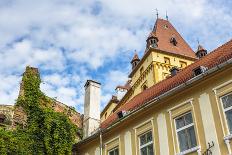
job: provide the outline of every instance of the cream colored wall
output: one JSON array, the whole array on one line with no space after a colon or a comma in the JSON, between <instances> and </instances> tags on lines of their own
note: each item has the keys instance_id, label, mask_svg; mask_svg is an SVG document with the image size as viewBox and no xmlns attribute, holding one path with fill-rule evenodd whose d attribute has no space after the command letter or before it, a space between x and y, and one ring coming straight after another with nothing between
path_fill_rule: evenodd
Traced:
<instances>
[{"instance_id":1,"label":"cream colored wall","mask_svg":"<svg viewBox=\"0 0 232 155\"><path fill-rule=\"evenodd\" d=\"M232 148L230 140L227 146L224 139L229 134L226 121L219 98L224 95L232 91L232 74L227 74L232 72L232 68L229 68L221 72L216 75L212 76L206 81L199 82L195 84L192 87L173 95L166 99L158 102L151 107L142 111L134 116L130 117L125 121L121 122L119 126L115 126L103 136L103 144L107 144L108 141L117 141L113 144L120 146L120 155L128 155L125 146L131 143L132 147L131 150L133 155L138 155L138 135L152 129L153 136L155 155L164 154L164 152L167 154L174 155L179 153L179 149L174 120L177 117L187 112L191 112L193 116L193 119L198 149L189 154L192 155L198 155L204 153L208 146L208 142L214 141L215 145L212 149L213 154L218 154L225 155L229 153L228 150ZM80 147L80 155L87 153L91 155L100 144L95 142L90 142ZM125 141L125 136L129 134L131 137L130 142ZM103 148L103 155L107 152L108 145Z\"/></svg>"}]
</instances>

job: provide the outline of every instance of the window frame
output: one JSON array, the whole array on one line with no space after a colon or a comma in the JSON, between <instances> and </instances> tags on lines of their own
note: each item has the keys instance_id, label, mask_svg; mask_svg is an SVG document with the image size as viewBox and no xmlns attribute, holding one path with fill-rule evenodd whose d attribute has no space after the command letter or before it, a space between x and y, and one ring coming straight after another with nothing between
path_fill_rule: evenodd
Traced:
<instances>
[{"instance_id":1,"label":"window frame","mask_svg":"<svg viewBox=\"0 0 232 155\"><path fill-rule=\"evenodd\" d=\"M109 150L107 154L110 155L111 152L116 150L117 148L118 150L118 155L120 155L119 150L119 146L117 146Z\"/></svg>"},{"instance_id":2,"label":"window frame","mask_svg":"<svg viewBox=\"0 0 232 155\"><path fill-rule=\"evenodd\" d=\"M174 119L175 130L176 134L177 146L180 153L183 152L185 152L192 149L197 147L198 145L197 139L197 135L194 121L194 117L192 111L188 111L180 115L175 118ZM191 127L193 126L195 136L196 146L194 146L185 150L180 151L182 150L180 150L180 145L178 133L179 132L189 128ZM182 117L188 114L190 113L192 117L192 123L189 124L178 129L177 130L177 125L176 121L177 119Z\"/></svg>"},{"instance_id":3,"label":"window frame","mask_svg":"<svg viewBox=\"0 0 232 155\"><path fill-rule=\"evenodd\" d=\"M230 130L227 118L226 112L232 110L232 106L228 107L229 108L224 108L222 98L229 95L232 95L232 92L228 92L230 93L227 93L219 97L220 99L221 106L223 111L223 114L225 119L226 129L229 135L232 135L232 130L230 133Z\"/></svg>"},{"instance_id":4,"label":"window frame","mask_svg":"<svg viewBox=\"0 0 232 155\"><path fill-rule=\"evenodd\" d=\"M152 144L153 150L153 155L155 153L154 150L154 139L153 132L151 129L143 133L138 136L139 142L139 155L141 155L141 149L142 149ZM149 133L150 131L152 136L152 141L149 142L143 145L141 145L141 141L140 137Z\"/></svg>"},{"instance_id":5,"label":"window frame","mask_svg":"<svg viewBox=\"0 0 232 155\"><path fill-rule=\"evenodd\" d=\"M171 61L169 57L164 57L164 63L170 65L171 63ZM167 63L167 61L168 61L168 62Z\"/></svg>"}]
</instances>

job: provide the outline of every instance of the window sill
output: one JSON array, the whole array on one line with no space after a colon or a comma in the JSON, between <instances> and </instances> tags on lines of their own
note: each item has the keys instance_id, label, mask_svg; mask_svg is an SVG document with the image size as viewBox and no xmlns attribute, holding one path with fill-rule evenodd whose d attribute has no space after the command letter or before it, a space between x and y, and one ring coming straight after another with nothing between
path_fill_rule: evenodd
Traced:
<instances>
[{"instance_id":1,"label":"window sill","mask_svg":"<svg viewBox=\"0 0 232 155\"><path fill-rule=\"evenodd\" d=\"M195 152L199 150L200 150L200 146L196 146L196 147L186 150L182 152L175 154L178 155L185 155L190 153Z\"/></svg>"}]
</instances>

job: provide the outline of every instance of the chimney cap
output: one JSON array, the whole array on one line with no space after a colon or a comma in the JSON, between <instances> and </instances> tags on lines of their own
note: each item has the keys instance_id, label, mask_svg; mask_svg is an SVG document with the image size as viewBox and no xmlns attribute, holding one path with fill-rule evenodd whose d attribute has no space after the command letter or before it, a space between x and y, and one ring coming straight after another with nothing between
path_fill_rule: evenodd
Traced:
<instances>
[{"instance_id":1,"label":"chimney cap","mask_svg":"<svg viewBox=\"0 0 232 155\"><path fill-rule=\"evenodd\" d=\"M90 83L94 83L100 85L102 84L98 82L93 80L87 80L84 86L84 87L88 87Z\"/></svg>"}]
</instances>

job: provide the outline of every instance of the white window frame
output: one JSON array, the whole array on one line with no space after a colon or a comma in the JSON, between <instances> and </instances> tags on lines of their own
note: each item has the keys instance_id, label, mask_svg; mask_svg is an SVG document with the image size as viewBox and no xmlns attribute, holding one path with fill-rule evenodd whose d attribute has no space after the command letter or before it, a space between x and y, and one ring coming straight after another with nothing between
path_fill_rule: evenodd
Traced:
<instances>
[{"instance_id":1,"label":"white window frame","mask_svg":"<svg viewBox=\"0 0 232 155\"><path fill-rule=\"evenodd\" d=\"M187 112L183 114L182 114L174 119L174 123L176 132L176 137L178 145L179 151L180 153L185 152L187 152L191 150L196 147L197 147L197 145L196 143L196 145L196 146L193 147L186 150L181 151L180 148L180 144L178 134L178 132L184 130L193 126L195 135L196 142L197 143L197 138L195 128L194 122L194 118L192 112L190 111L188 112ZM177 119L186 115L190 113L192 116L192 120L193 122L192 123L187 125L187 126L182 127L178 129L177 128L176 123L176 119Z\"/></svg>"},{"instance_id":2,"label":"white window frame","mask_svg":"<svg viewBox=\"0 0 232 155\"><path fill-rule=\"evenodd\" d=\"M222 98L229 95L232 95L232 92L228 92L230 93L224 94L224 95L220 97L221 106L223 110L223 114L225 119L226 127L227 131L229 135L232 135L232 133L230 131L227 118L226 113L228 111L232 109L232 106L227 108L224 108Z\"/></svg>"},{"instance_id":3,"label":"white window frame","mask_svg":"<svg viewBox=\"0 0 232 155\"><path fill-rule=\"evenodd\" d=\"M149 130L145 132L138 136L139 140L139 155L141 155L141 149L148 146L152 144L153 150L153 155L154 153L154 145L153 141L154 141L153 137L153 133L152 130ZM141 146L141 144L140 146L141 142L140 137L150 132L151 132L152 137L152 141L149 142Z\"/></svg>"},{"instance_id":4,"label":"white window frame","mask_svg":"<svg viewBox=\"0 0 232 155\"><path fill-rule=\"evenodd\" d=\"M108 151L108 155L110 155L111 152L116 150L117 148L118 150L118 155L119 155L119 146L117 146Z\"/></svg>"}]
</instances>

